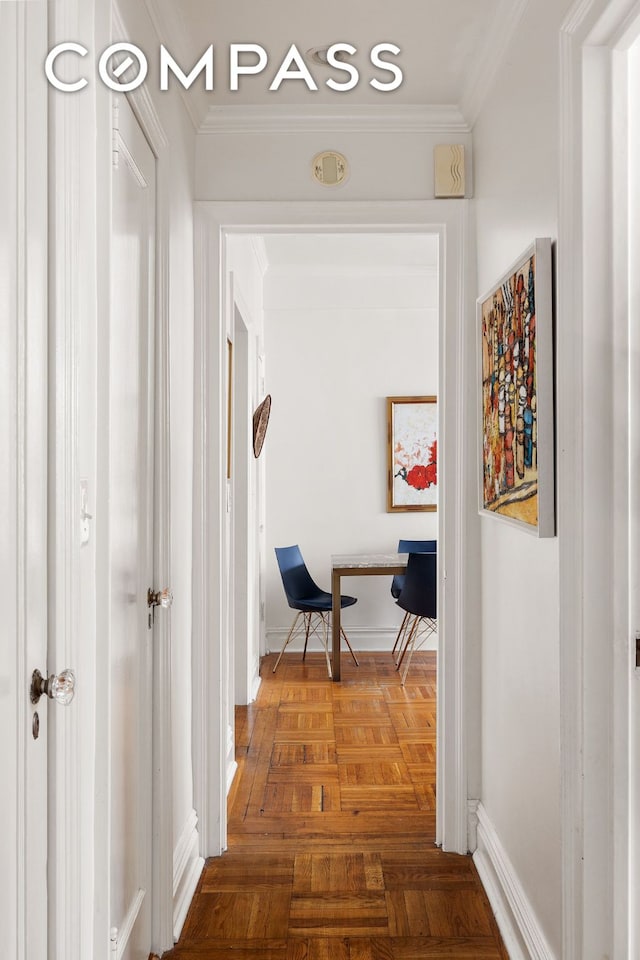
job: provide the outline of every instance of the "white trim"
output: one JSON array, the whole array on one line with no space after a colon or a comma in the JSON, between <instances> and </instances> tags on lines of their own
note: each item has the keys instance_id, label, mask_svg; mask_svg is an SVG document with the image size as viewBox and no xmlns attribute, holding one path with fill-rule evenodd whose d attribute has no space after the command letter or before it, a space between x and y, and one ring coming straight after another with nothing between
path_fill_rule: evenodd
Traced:
<instances>
[{"instance_id":1,"label":"white trim","mask_svg":"<svg viewBox=\"0 0 640 960\"><path fill-rule=\"evenodd\" d=\"M253 701L257 699L258 694L262 681L262 680L259 674L255 674L251 687L251 700Z\"/></svg>"},{"instance_id":2,"label":"white trim","mask_svg":"<svg viewBox=\"0 0 640 960\"><path fill-rule=\"evenodd\" d=\"M232 675L230 685L235 706L250 703L255 674L259 669L259 629L254 590L259 577L259 559L254 548L258 522L254 505L259 473L251 448L251 421L256 404L255 391L256 367L256 331L262 329L260 311L255 316L230 263L225 306L228 316L228 329L233 338L232 431L231 445L232 463L229 561L233 568L229 582L231 633L233 637L230 670ZM252 237L248 245L250 256L254 256L262 238ZM256 303L256 291L247 288L250 302ZM234 756L233 736L230 757ZM264 274L259 273L260 283Z\"/></svg>"},{"instance_id":3,"label":"white trim","mask_svg":"<svg viewBox=\"0 0 640 960\"><path fill-rule=\"evenodd\" d=\"M221 358L226 337L222 308L225 271L224 243L226 235L282 232L435 233L440 239L440 343L441 395L449 398L441 405L441 434L447 438L441 467L445 481L440 513L439 551L442 557L438 622L443 641L438 663L438 793L437 840L446 850L467 853L467 780L470 764L473 782L479 779L478 752L466 750L468 731L479 727L478 673L467 669L468 624L476 622L477 594L468 587L467 567L475 564L475 557L466 544L479 522L467 489L475 409L466 386L473 361L473 324L466 293L469 270L468 201L436 201L406 202L196 202L196 356L201 359L196 371L194 575L194 768L197 808L201 825L201 849L204 855L219 854L226 842L226 774L222 739L227 723L221 680L226 656L223 630L226 584L220 553L225 526L223 425L220 420L225 406Z\"/></svg>"},{"instance_id":4,"label":"white trim","mask_svg":"<svg viewBox=\"0 0 640 960\"><path fill-rule=\"evenodd\" d=\"M137 164L125 141L120 134L119 130L114 127L113 143L114 163L114 168L117 169L119 165L119 158L121 154L139 185L143 189L147 188L149 184L144 174ZM114 114L118 111L114 104Z\"/></svg>"},{"instance_id":5,"label":"white trim","mask_svg":"<svg viewBox=\"0 0 640 960\"><path fill-rule=\"evenodd\" d=\"M198 855L198 847L199 843L197 827L198 821L196 811L191 810L184 825L173 854L173 936L174 942L178 941L194 894L201 874L204 867L204 859Z\"/></svg>"},{"instance_id":6,"label":"white trim","mask_svg":"<svg viewBox=\"0 0 640 960\"><path fill-rule=\"evenodd\" d=\"M132 91L128 92L126 96L139 123L142 128L154 154L157 158L162 149L168 145L168 140L151 96L147 88L143 85ZM117 0L112 0L112 40L132 41L131 35L125 24L125 20ZM152 0L145 0L149 5Z\"/></svg>"},{"instance_id":7,"label":"white trim","mask_svg":"<svg viewBox=\"0 0 640 960\"><path fill-rule=\"evenodd\" d=\"M94 99L51 95L48 121L49 183L49 252L50 368L49 403L52 410L49 469L49 615L50 619L49 664L71 666L77 673L78 693L66 716L50 716L54 732L49 744L50 828L49 884L51 933L50 953L74 960L93 954L95 936L103 951L106 926L98 933L94 905L99 886L100 857L94 847L98 769L105 770L106 757L96 758L96 703L103 702L104 689L93 698L79 693L96 689L96 630L105 628L95 610L99 605L95 578L96 530L99 519L96 467L91 453L79 463L79 439L85 429L95 435L94 398L91 394L95 352L96 242L91 216L83 217L80 212L92 192L95 163L94 129L96 114ZM93 11L82 10L77 0L66 0L49 6L49 44L82 34ZM79 550L79 473L88 480L90 511L97 519L91 522L91 541ZM106 117L108 128L107 165L111 165L111 110ZM83 270L75 269L82 251ZM79 362L81 340L85 363Z\"/></svg>"},{"instance_id":8,"label":"white trim","mask_svg":"<svg viewBox=\"0 0 640 960\"><path fill-rule=\"evenodd\" d=\"M460 100L460 110L470 128L473 127L481 111L483 103L490 92L500 67L514 34L528 4L529 0L501 0L491 22L485 31L486 40L479 56L466 77L466 82Z\"/></svg>"},{"instance_id":9,"label":"white trim","mask_svg":"<svg viewBox=\"0 0 640 960\"><path fill-rule=\"evenodd\" d=\"M324 105L301 108L288 105L230 105L211 105L198 131L202 135L221 134L286 134L342 132L351 133L382 133L389 135L408 133L468 134L471 128L456 105L361 106L355 109Z\"/></svg>"},{"instance_id":10,"label":"white trim","mask_svg":"<svg viewBox=\"0 0 640 960\"><path fill-rule=\"evenodd\" d=\"M439 405L439 430L443 454L439 468L443 491L439 512L439 568L438 625L442 642L437 667L437 791L444 799L436 804L436 839L445 849L464 854L468 850L467 800L470 779L479 779L479 766L471 771L469 757L479 757L479 751L467 751L469 731L480 727L480 704L474 697L474 688L480 673L471 669L472 634L470 624L478 622L479 598L472 585L478 579L466 572L476 568L473 541L477 546L479 523L471 504L468 487L476 454L472 425L476 422L475 398L465 385L472 382L475 365L475 340L473 336L473 304L468 300L471 283L468 247L469 238L468 204L450 200L460 219L459 229L441 238L439 291L439 396L444 399Z\"/></svg>"},{"instance_id":11,"label":"white trim","mask_svg":"<svg viewBox=\"0 0 640 960\"><path fill-rule=\"evenodd\" d=\"M231 788L238 766L235 756L235 735L234 728L228 724L227 727L227 735L226 739L227 743L226 764L227 773L226 777L227 791L227 796Z\"/></svg>"},{"instance_id":12,"label":"white trim","mask_svg":"<svg viewBox=\"0 0 640 960\"><path fill-rule=\"evenodd\" d=\"M469 852L474 853L477 848L477 835L479 818L478 817L478 808L480 803L479 799L474 798L468 800L467 804L468 816L468 844Z\"/></svg>"},{"instance_id":13,"label":"white trim","mask_svg":"<svg viewBox=\"0 0 640 960\"><path fill-rule=\"evenodd\" d=\"M0 400L1 416L0 461L3 467L0 482L0 528L4 532L0 563L3 615L1 720L4 734L3 762L5 785L0 805L3 834L0 857L3 864L3 893L0 911L5 952L17 960L43 956L54 949L47 923L47 899L55 880L48 851L54 834L46 813L51 766L48 753L56 732L48 727L56 707L42 699L36 709L29 699L31 675L36 666L44 673L47 666L48 616L47 507L48 449L48 350L47 245L48 157L46 148L47 96L42 86L33 87L32 78L41 61L40 51L47 40L47 6L14 4L2 12L0 47L3 69L0 110L8 145L2 160L2 222L0 236L2 242ZM31 724L37 709L40 719L40 738L33 740Z\"/></svg>"},{"instance_id":14,"label":"white trim","mask_svg":"<svg viewBox=\"0 0 640 960\"><path fill-rule=\"evenodd\" d=\"M197 826L198 820L196 811L192 809L189 814L184 825L174 850L173 855L173 892L174 898L177 891L185 870L187 866L193 843L197 833Z\"/></svg>"},{"instance_id":15,"label":"white trim","mask_svg":"<svg viewBox=\"0 0 640 960\"><path fill-rule=\"evenodd\" d=\"M204 868L205 860L198 856L189 861L188 868L183 877L183 883L174 902L173 925L173 932L174 942L177 942L181 934L192 900L197 888L200 877Z\"/></svg>"},{"instance_id":16,"label":"white trim","mask_svg":"<svg viewBox=\"0 0 640 960\"><path fill-rule=\"evenodd\" d=\"M557 366L564 372L558 383L558 531L559 535L562 872L563 903L562 960L581 960L586 951L595 956L629 956L628 942L635 906L630 900L628 869L620 865L628 854L629 809L628 778L628 636L621 623L628 609L625 548L627 523L625 425L627 406L624 333L618 291L625 289L625 271L618 247L626 247L626 203L617 192L625 148L611 138L620 136L623 118L613 105L617 71L616 43L624 50L623 31L635 22L640 8L636 0L578 0L567 16L560 31L560 170L558 266L558 301ZM604 505L600 511L590 509L594 501Z\"/></svg>"},{"instance_id":17,"label":"white trim","mask_svg":"<svg viewBox=\"0 0 640 960\"><path fill-rule=\"evenodd\" d=\"M580 433L575 429L580 398L583 394L582 371L577 352L569 348L575 335L576 322L557 325L557 363L562 356L565 374L556 384L557 422L557 477L558 515L560 603L559 607L560 707L562 870L562 955L568 960L577 960L582 956L583 834L582 803L582 644L582 534L580 522L584 501ZM581 259L581 207L582 172L579 164L581 129L579 110L581 91L581 67L573 34L590 2L584 3L567 20L560 34L560 144L558 243L558 311L565 317L581 316L582 294L578 265Z\"/></svg>"},{"instance_id":18,"label":"white trim","mask_svg":"<svg viewBox=\"0 0 640 960\"><path fill-rule=\"evenodd\" d=\"M155 331L154 404L155 411L154 474L154 588L172 587L171 558L171 505L170 314L170 274L169 270L170 224L169 198L170 194L171 162L166 149L167 141L156 113L153 130L161 135L155 141L159 149L156 160L156 242L155 259L156 327ZM171 912L172 893L171 880L173 812L172 647L171 634L171 611L166 609L156 617L154 628L153 673L153 762L152 935L153 947L160 953L170 948L172 935ZM151 135L144 122L148 113L136 116L146 136Z\"/></svg>"},{"instance_id":19,"label":"white trim","mask_svg":"<svg viewBox=\"0 0 640 960\"><path fill-rule=\"evenodd\" d=\"M184 55L189 45L184 28L184 20L176 12L175 5L165 0L143 0L158 40L163 43L170 43L172 52L184 64L188 58ZM206 108L206 95L196 86L187 91L182 85L177 83L177 87L184 105L187 114L196 133Z\"/></svg>"},{"instance_id":20,"label":"white trim","mask_svg":"<svg viewBox=\"0 0 640 960\"><path fill-rule=\"evenodd\" d=\"M146 894L145 890L140 888L137 892L132 901L127 912L124 922L120 928L113 927L110 932L110 941L111 951L116 960L122 960L125 951Z\"/></svg>"},{"instance_id":21,"label":"white trim","mask_svg":"<svg viewBox=\"0 0 640 960\"><path fill-rule=\"evenodd\" d=\"M511 960L558 960L550 947L533 909L519 880L515 870L482 803L477 805L477 847L473 859L492 907L501 934Z\"/></svg>"},{"instance_id":22,"label":"white trim","mask_svg":"<svg viewBox=\"0 0 640 960\"><path fill-rule=\"evenodd\" d=\"M197 215L196 203L194 274L195 278L194 385L193 610L192 682L194 806L198 813L200 828L200 852L204 857L219 855L226 846L226 776L223 734L226 730L226 716L222 724L223 686L222 652L223 610L222 558L224 521L226 511L226 451L220 450L224 435L223 413L226 401L221 394L225 380L223 373L223 352L216 333L219 325L221 250L219 230L211 230L206 219ZM226 350L226 330L222 329ZM210 322L213 314L217 327Z\"/></svg>"},{"instance_id":23,"label":"white trim","mask_svg":"<svg viewBox=\"0 0 640 960\"><path fill-rule=\"evenodd\" d=\"M147 89L143 86L126 94L133 111L141 126L155 156L158 157L168 145L168 140L152 98Z\"/></svg>"}]
</instances>

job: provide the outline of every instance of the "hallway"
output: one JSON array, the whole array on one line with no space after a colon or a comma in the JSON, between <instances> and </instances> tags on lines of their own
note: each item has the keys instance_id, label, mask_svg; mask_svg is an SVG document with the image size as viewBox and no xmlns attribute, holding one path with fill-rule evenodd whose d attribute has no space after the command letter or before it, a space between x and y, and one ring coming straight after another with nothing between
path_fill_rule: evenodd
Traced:
<instances>
[{"instance_id":1,"label":"hallway","mask_svg":"<svg viewBox=\"0 0 640 960\"><path fill-rule=\"evenodd\" d=\"M229 799L229 848L222 858L207 861L178 946L164 957L173 960L216 960L229 956L249 960L405 960L457 958L472 960L507 960L497 928L471 858L442 853L435 845L435 705L436 653L418 653L403 689L389 653L361 654L359 669L345 656L342 684L329 682L322 654L311 653L303 665L298 654L286 654L274 677L275 654L263 659L262 682L256 703L237 710L236 754L239 767Z\"/></svg>"}]
</instances>

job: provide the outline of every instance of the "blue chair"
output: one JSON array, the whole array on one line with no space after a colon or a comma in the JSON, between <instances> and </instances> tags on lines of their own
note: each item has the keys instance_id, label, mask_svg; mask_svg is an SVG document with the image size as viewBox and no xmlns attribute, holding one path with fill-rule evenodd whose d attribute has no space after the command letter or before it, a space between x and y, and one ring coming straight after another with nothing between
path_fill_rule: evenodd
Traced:
<instances>
[{"instance_id":1,"label":"blue chair","mask_svg":"<svg viewBox=\"0 0 640 960\"><path fill-rule=\"evenodd\" d=\"M414 540L400 539L398 545L398 553L406 553L437 552L437 540ZM397 648L405 634L407 629L410 624L411 615L406 611L401 624L391 654L395 654ZM405 575L398 574L393 577L391 585L391 591L392 597L397 601L404 585Z\"/></svg>"},{"instance_id":2,"label":"blue chair","mask_svg":"<svg viewBox=\"0 0 640 960\"><path fill-rule=\"evenodd\" d=\"M437 629L437 553L410 553L403 588L396 603L411 616L412 620L397 663L397 668L399 671L406 654L407 660L402 677L402 685L404 685L413 654Z\"/></svg>"},{"instance_id":3,"label":"blue chair","mask_svg":"<svg viewBox=\"0 0 640 960\"><path fill-rule=\"evenodd\" d=\"M305 640L302 660L305 659L309 634L315 634L321 639L326 657L329 678L332 674L329 652L329 618L332 607L332 593L321 590L312 579L305 564L298 544L288 547L274 548L287 600L290 607L297 611L293 624L285 641L273 669L274 674L288 645L304 631ZM341 609L356 604L357 598L341 594ZM341 626L341 634L347 645L356 666L360 665Z\"/></svg>"}]
</instances>

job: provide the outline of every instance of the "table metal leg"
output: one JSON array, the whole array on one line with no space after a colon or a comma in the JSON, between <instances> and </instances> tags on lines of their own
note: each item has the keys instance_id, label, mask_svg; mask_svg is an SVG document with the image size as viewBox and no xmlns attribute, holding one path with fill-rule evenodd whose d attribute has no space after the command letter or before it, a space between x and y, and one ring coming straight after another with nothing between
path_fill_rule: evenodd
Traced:
<instances>
[{"instance_id":1,"label":"table metal leg","mask_svg":"<svg viewBox=\"0 0 640 960\"><path fill-rule=\"evenodd\" d=\"M341 588L340 581L340 573L336 571L332 571L331 589L332 591L332 666L333 682L340 681L341 676L340 667L340 645L341 629L340 616L341 612L340 597L340 592Z\"/></svg>"}]
</instances>

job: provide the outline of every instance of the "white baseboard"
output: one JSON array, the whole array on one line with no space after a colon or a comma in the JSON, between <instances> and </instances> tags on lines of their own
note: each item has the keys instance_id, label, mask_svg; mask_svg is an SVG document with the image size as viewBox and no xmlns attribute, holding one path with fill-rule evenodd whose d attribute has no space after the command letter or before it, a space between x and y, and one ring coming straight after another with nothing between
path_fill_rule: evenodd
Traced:
<instances>
[{"instance_id":1,"label":"white baseboard","mask_svg":"<svg viewBox=\"0 0 640 960\"><path fill-rule=\"evenodd\" d=\"M256 699L258 694L261 683L261 678L257 672L253 679L251 686L251 691L250 693L252 701Z\"/></svg>"},{"instance_id":2,"label":"white baseboard","mask_svg":"<svg viewBox=\"0 0 640 960\"><path fill-rule=\"evenodd\" d=\"M520 882L513 866L483 805L479 803L475 812L477 816L477 846L473 859L490 902L507 951L511 960L557 960L548 943L530 902Z\"/></svg>"},{"instance_id":3,"label":"white baseboard","mask_svg":"<svg viewBox=\"0 0 640 960\"><path fill-rule=\"evenodd\" d=\"M390 652L394 645L397 634L397 628L360 626L350 626L347 631L347 635L354 650L365 652ZM290 630L290 625L283 627L270 628L266 630L267 652L279 652ZM437 650L437 634L433 634L421 649L426 650ZM302 640L292 642L287 649L292 652L302 652L304 644ZM310 639L308 650L312 652L321 651L322 647L317 638Z\"/></svg>"},{"instance_id":4,"label":"white baseboard","mask_svg":"<svg viewBox=\"0 0 640 960\"><path fill-rule=\"evenodd\" d=\"M196 810L191 810L175 848L173 858L173 931L174 943L178 940L201 873L204 866L204 860L199 854L199 840L197 828L197 817Z\"/></svg>"},{"instance_id":5,"label":"white baseboard","mask_svg":"<svg viewBox=\"0 0 640 960\"><path fill-rule=\"evenodd\" d=\"M137 918L146 894L145 890L140 888L137 891L130 904L122 924L120 927L112 927L110 931L110 952L115 960L121 960L125 952Z\"/></svg>"},{"instance_id":6,"label":"white baseboard","mask_svg":"<svg viewBox=\"0 0 640 960\"><path fill-rule=\"evenodd\" d=\"M235 759L235 735L232 727L228 724L227 729L226 771L226 790L228 795L238 767L237 761Z\"/></svg>"}]
</instances>

